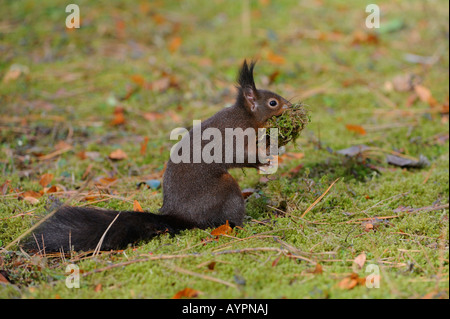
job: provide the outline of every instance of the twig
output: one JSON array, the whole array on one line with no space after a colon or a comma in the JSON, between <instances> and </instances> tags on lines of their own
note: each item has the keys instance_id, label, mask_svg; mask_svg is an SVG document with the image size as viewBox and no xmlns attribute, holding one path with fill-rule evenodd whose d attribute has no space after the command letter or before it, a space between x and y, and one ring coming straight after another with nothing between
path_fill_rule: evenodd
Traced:
<instances>
[{"instance_id":1,"label":"twig","mask_svg":"<svg viewBox=\"0 0 450 319\"><path fill-rule=\"evenodd\" d=\"M166 264L165 267L173 271L174 271L186 274L192 276L215 282L231 287L237 289L238 287L237 285L220 279L205 275L194 272L175 266L170 266Z\"/></svg>"},{"instance_id":2,"label":"twig","mask_svg":"<svg viewBox=\"0 0 450 319\"><path fill-rule=\"evenodd\" d=\"M99 252L102 244L107 233L111 227L117 219L120 216L121 212L119 212L112 221L107 228L103 234L94 250L93 254L94 258Z\"/></svg>"},{"instance_id":3,"label":"twig","mask_svg":"<svg viewBox=\"0 0 450 319\"><path fill-rule=\"evenodd\" d=\"M66 152L72 150L72 146L69 146L53 152L49 154L42 156L38 157L38 160L42 161L53 158Z\"/></svg>"},{"instance_id":4,"label":"twig","mask_svg":"<svg viewBox=\"0 0 450 319\"><path fill-rule=\"evenodd\" d=\"M301 216L301 218L305 218L304 217L310 210L314 208L317 203L326 195L333 186L340 178L337 178L328 188L320 197L315 200L315 202L311 204L308 208Z\"/></svg>"}]
</instances>

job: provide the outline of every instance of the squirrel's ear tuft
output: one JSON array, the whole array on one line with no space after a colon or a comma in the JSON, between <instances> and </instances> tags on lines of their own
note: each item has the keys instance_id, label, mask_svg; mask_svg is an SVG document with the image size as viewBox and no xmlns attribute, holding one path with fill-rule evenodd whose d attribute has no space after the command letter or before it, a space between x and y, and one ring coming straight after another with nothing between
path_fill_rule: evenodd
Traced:
<instances>
[{"instance_id":1,"label":"squirrel's ear tuft","mask_svg":"<svg viewBox=\"0 0 450 319\"><path fill-rule=\"evenodd\" d=\"M239 85L242 89L251 87L250 88L256 91L256 87L254 82L253 71L254 67L256 63L255 61L251 61L249 66L246 60L244 60L243 64L240 70L239 71L238 79L237 81Z\"/></svg>"}]
</instances>

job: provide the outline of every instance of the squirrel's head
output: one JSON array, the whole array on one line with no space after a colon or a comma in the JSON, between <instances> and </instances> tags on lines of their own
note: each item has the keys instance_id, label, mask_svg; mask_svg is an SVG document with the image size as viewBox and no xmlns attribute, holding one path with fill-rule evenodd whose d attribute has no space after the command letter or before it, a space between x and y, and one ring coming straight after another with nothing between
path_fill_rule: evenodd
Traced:
<instances>
[{"instance_id":1,"label":"squirrel's head","mask_svg":"<svg viewBox=\"0 0 450 319\"><path fill-rule=\"evenodd\" d=\"M290 107L291 103L279 95L267 90L257 90L254 82L253 71L256 62L251 61L249 66L246 60L244 60L243 64L239 71L238 80L238 94L236 104L245 108L259 123L264 124L269 119L274 116L278 116L282 114L284 110Z\"/></svg>"}]
</instances>

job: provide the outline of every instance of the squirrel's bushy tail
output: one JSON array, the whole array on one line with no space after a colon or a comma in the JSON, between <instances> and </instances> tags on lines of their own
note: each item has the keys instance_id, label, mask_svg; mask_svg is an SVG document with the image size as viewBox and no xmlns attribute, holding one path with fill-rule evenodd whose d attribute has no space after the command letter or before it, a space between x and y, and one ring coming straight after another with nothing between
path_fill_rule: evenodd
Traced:
<instances>
[{"instance_id":1,"label":"squirrel's bushy tail","mask_svg":"<svg viewBox=\"0 0 450 319\"><path fill-rule=\"evenodd\" d=\"M108 211L92 208L87 208L63 206L52 216L35 230L32 235L28 237L24 244L25 250L38 250L47 252L54 251L62 251L67 252L71 250L82 251L88 251L96 249L106 250L126 248L128 244L149 239L161 233L176 233L183 229L189 228L186 224L177 220L170 216L150 213L125 211L121 212L117 211ZM102 246L96 248L100 241ZM106 235L101 242L101 237L105 234Z\"/></svg>"}]
</instances>

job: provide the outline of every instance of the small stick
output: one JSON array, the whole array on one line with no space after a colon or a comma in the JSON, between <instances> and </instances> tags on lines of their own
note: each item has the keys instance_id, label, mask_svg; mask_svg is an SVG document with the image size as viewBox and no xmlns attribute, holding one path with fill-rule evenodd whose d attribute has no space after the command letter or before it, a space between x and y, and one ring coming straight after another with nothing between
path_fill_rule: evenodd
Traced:
<instances>
[{"instance_id":1,"label":"small stick","mask_svg":"<svg viewBox=\"0 0 450 319\"><path fill-rule=\"evenodd\" d=\"M237 285L223 280L218 278L215 278L210 276L204 275L194 272L175 266L173 267L167 265L163 265L167 268L171 270L193 276L201 278L207 280L219 283L237 289L238 287Z\"/></svg>"},{"instance_id":2,"label":"small stick","mask_svg":"<svg viewBox=\"0 0 450 319\"><path fill-rule=\"evenodd\" d=\"M304 217L312 208L314 208L317 203L321 201L321 200L329 191L333 186L340 178L337 178L328 188L319 198L317 198L315 202L309 206L307 210L301 215L301 218L305 218Z\"/></svg>"},{"instance_id":3,"label":"small stick","mask_svg":"<svg viewBox=\"0 0 450 319\"><path fill-rule=\"evenodd\" d=\"M119 212L112 221L107 228L100 239L95 249L94 248L93 256L95 257L99 252L102 244L106 235L110 228L117 219L120 216L121 212Z\"/></svg>"}]
</instances>

